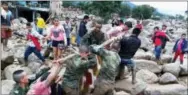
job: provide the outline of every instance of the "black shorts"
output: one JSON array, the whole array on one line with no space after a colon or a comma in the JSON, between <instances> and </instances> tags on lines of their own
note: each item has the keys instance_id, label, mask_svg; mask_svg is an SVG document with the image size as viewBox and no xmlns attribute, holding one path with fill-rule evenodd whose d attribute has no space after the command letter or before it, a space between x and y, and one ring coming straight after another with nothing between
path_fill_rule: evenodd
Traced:
<instances>
[{"instance_id":1,"label":"black shorts","mask_svg":"<svg viewBox=\"0 0 188 95\"><path fill-rule=\"evenodd\" d=\"M61 44L64 44L64 41L57 41L53 40L52 43L53 48L54 47L58 47L60 43Z\"/></svg>"}]
</instances>

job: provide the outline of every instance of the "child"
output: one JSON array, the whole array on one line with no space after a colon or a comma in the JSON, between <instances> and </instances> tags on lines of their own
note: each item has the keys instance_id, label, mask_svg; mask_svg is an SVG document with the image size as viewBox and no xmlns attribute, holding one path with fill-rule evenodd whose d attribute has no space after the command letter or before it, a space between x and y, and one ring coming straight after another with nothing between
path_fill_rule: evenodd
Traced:
<instances>
[{"instance_id":1,"label":"child","mask_svg":"<svg viewBox=\"0 0 188 95\"><path fill-rule=\"evenodd\" d=\"M41 46L39 40L39 39L43 39L45 38L36 31L37 30L32 29L32 27L30 23L27 23L27 27L29 31L28 36L27 34L27 38L29 42L28 41L28 46L24 54L24 58L26 62L27 61L30 54L33 53L41 60L42 60L43 63L45 63L45 59L44 58L40 52L41 50Z\"/></svg>"},{"instance_id":2,"label":"child","mask_svg":"<svg viewBox=\"0 0 188 95\"><path fill-rule=\"evenodd\" d=\"M183 64L183 60L184 54L183 52L185 48L186 50L187 44L187 42L185 38L186 38L186 34L182 34L181 38L177 40L173 48L173 54L175 52L174 58L173 61L174 63L179 55L180 57L180 63Z\"/></svg>"}]
</instances>

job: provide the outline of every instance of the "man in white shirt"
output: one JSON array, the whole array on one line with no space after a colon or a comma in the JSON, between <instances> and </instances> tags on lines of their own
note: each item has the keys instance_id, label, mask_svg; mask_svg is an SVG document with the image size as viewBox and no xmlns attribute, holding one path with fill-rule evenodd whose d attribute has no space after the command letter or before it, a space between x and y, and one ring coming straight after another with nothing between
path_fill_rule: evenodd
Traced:
<instances>
[{"instance_id":1,"label":"man in white shirt","mask_svg":"<svg viewBox=\"0 0 188 95\"><path fill-rule=\"evenodd\" d=\"M64 23L63 22L63 27L64 27L67 39L67 44L69 47L70 43L70 39L71 27L71 25L70 20L67 16L66 19Z\"/></svg>"}]
</instances>

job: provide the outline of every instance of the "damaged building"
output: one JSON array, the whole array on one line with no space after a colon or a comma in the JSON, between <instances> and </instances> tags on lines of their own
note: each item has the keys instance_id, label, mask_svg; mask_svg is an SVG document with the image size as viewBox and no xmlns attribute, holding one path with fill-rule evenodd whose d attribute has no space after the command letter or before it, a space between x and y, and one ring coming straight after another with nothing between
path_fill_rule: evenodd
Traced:
<instances>
[{"instance_id":1,"label":"damaged building","mask_svg":"<svg viewBox=\"0 0 188 95\"><path fill-rule=\"evenodd\" d=\"M12 12L15 18L22 17L26 18L29 22L32 22L36 17L36 13L40 13L41 15L44 19L45 20L47 20L50 14L50 3L51 5L50 1L7 1L10 9Z\"/></svg>"}]
</instances>

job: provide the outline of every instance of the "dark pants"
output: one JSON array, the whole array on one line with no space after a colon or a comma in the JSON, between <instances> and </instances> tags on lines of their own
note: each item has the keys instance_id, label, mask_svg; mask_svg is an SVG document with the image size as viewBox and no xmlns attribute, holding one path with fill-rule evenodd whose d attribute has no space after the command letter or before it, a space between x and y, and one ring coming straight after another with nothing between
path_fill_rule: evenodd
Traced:
<instances>
[{"instance_id":1,"label":"dark pants","mask_svg":"<svg viewBox=\"0 0 188 95\"><path fill-rule=\"evenodd\" d=\"M65 92L63 92L63 89L61 85L56 83L53 83L51 86L51 95L65 95Z\"/></svg>"},{"instance_id":2,"label":"dark pants","mask_svg":"<svg viewBox=\"0 0 188 95\"><path fill-rule=\"evenodd\" d=\"M37 50L36 47L32 47L30 46L28 47L27 48L24 54L24 59L27 61L30 54L33 53L41 60L42 60L43 63L45 60L41 53L39 53L41 52Z\"/></svg>"},{"instance_id":3,"label":"dark pants","mask_svg":"<svg viewBox=\"0 0 188 95\"><path fill-rule=\"evenodd\" d=\"M67 46L71 45L70 44L70 38L67 38Z\"/></svg>"},{"instance_id":4,"label":"dark pants","mask_svg":"<svg viewBox=\"0 0 188 95\"><path fill-rule=\"evenodd\" d=\"M119 79L121 79L122 75L123 77L124 75L125 66L127 66L129 71L133 72L132 73L132 84L136 83L135 82L136 73L135 70L136 65L135 65L134 61L133 61L130 59L125 59L121 58L121 62L119 66L119 70L118 75L116 78Z\"/></svg>"}]
</instances>

